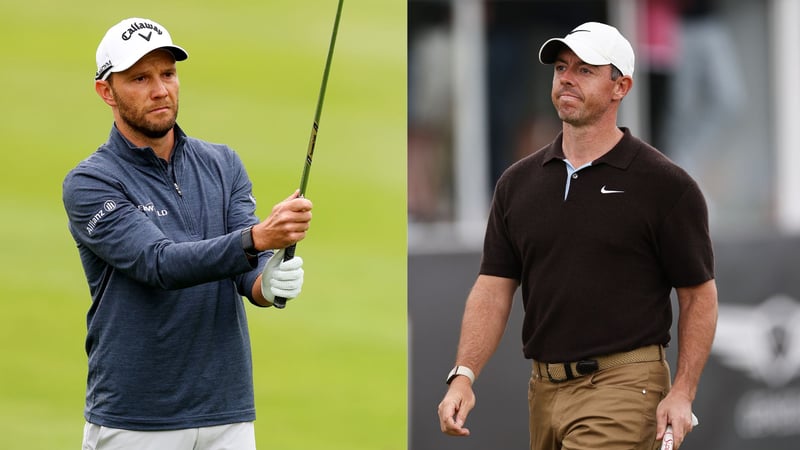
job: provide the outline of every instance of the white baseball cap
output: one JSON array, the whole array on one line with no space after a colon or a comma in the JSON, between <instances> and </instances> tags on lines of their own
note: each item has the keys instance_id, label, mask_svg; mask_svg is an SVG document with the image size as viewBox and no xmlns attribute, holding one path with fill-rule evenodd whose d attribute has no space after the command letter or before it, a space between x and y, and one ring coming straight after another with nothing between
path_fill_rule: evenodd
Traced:
<instances>
[{"instance_id":1,"label":"white baseball cap","mask_svg":"<svg viewBox=\"0 0 800 450\"><path fill-rule=\"evenodd\" d=\"M170 34L163 26L149 19L137 18L128 18L115 25L108 30L97 48L96 56L97 70L94 80L105 80L113 72L121 72L131 67L140 59L151 51L162 48L170 51L174 56L176 61L182 61L188 58L187 52L182 48L173 44Z\"/></svg>"},{"instance_id":2,"label":"white baseball cap","mask_svg":"<svg viewBox=\"0 0 800 450\"><path fill-rule=\"evenodd\" d=\"M633 76L635 59L633 49L629 42L615 27L597 22L587 22L575 28L563 38L552 38L545 42L540 49L539 58L543 64L550 64L554 63L562 45L566 45L583 61L592 65L614 65L624 75Z\"/></svg>"}]
</instances>

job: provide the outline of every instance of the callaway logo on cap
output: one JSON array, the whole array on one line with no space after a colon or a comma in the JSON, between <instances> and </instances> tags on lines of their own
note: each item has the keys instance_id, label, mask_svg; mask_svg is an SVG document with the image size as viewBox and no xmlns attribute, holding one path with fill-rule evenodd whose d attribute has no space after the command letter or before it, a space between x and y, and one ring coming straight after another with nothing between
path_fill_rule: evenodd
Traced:
<instances>
[{"instance_id":1,"label":"callaway logo on cap","mask_svg":"<svg viewBox=\"0 0 800 450\"><path fill-rule=\"evenodd\" d=\"M634 71L634 54L631 44L615 27L596 22L587 22L575 28L563 38L556 38L550 39L544 43L539 52L539 59L544 64L551 64L555 62L557 56L563 45L568 47L584 62L593 65L614 65L623 75L632 76Z\"/></svg>"},{"instance_id":2,"label":"callaway logo on cap","mask_svg":"<svg viewBox=\"0 0 800 450\"><path fill-rule=\"evenodd\" d=\"M178 62L188 58L187 52L182 48L173 44L171 37L165 28L152 20L139 18L129 18L120 22L109 29L100 43L96 53L97 71L94 80L105 80L113 72L120 72L129 68L145 55L154 50L162 48L170 51Z\"/></svg>"}]
</instances>

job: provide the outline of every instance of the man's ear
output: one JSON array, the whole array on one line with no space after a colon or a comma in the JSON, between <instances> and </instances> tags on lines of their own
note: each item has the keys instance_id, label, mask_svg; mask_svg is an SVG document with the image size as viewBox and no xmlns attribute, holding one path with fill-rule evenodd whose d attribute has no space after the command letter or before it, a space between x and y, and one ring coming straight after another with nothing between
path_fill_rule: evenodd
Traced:
<instances>
[{"instance_id":1,"label":"man's ear","mask_svg":"<svg viewBox=\"0 0 800 450\"><path fill-rule=\"evenodd\" d=\"M613 96L614 99L620 101L629 93L633 85L633 80L631 76L624 75L618 78L615 82L615 88Z\"/></svg>"},{"instance_id":2,"label":"man's ear","mask_svg":"<svg viewBox=\"0 0 800 450\"><path fill-rule=\"evenodd\" d=\"M117 106L116 102L114 98L110 84L107 80L95 80L95 89L97 93L105 103L112 107Z\"/></svg>"}]
</instances>

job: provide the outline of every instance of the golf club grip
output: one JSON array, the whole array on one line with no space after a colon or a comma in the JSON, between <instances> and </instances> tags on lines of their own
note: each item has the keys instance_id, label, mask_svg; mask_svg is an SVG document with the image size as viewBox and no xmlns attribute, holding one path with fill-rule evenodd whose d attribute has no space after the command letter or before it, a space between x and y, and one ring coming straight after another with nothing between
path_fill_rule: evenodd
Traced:
<instances>
[{"instance_id":1,"label":"golf club grip","mask_svg":"<svg viewBox=\"0 0 800 450\"><path fill-rule=\"evenodd\" d=\"M283 261L287 261L293 259L295 252L296 244L292 244L292 245L286 248L284 254ZM283 297L275 297L273 304L273 306L279 309L285 308L287 299Z\"/></svg>"}]
</instances>

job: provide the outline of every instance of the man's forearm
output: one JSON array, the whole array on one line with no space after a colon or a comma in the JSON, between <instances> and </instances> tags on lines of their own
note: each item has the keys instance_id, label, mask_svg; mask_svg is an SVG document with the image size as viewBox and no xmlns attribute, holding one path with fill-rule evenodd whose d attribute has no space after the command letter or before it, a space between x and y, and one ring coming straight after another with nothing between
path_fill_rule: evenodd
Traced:
<instances>
[{"instance_id":1,"label":"man's forearm","mask_svg":"<svg viewBox=\"0 0 800 450\"><path fill-rule=\"evenodd\" d=\"M468 297L462 322L461 332L457 355L456 364L469 367L477 376L496 349L504 332L510 312L514 293L517 287L517 280L482 275L479 276Z\"/></svg>"},{"instance_id":2,"label":"man's forearm","mask_svg":"<svg viewBox=\"0 0 800 450\"><path fill-rule=\"evenodd\" d=\"M672 390L677 394L685 395L690 401L694 400L701 373L709 356L715 333L718 307L716 286L713 279L700 285L688 288L677 289L680 309L678 324L678 359L677 370Z\"/></svg>"}]
</instances>

